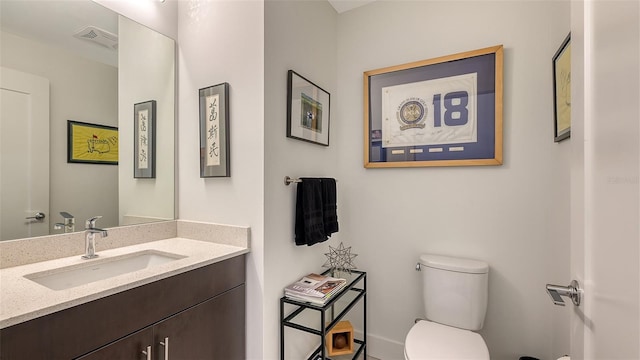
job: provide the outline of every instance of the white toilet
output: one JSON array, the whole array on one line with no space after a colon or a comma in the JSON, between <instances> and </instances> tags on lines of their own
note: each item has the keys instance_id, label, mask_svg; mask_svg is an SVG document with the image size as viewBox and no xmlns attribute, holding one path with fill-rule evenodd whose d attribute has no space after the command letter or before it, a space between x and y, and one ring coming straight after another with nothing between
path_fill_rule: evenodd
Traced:
<instances>
[{"instance_id":1,"label":"white toilet","mask_svg":"<svg viewBox=\"0 0 640 360\"><path fill-rule=\"evenodd\" d=\"M488 302L488 264L482 261L427 254L420 256L419 268L422 272L423 292L426 320L419 320L410 330L405 340L405 360L450 359L490 359L488 349L483 339L476 331L482 329Z\"/></svg>"}]
</instances>

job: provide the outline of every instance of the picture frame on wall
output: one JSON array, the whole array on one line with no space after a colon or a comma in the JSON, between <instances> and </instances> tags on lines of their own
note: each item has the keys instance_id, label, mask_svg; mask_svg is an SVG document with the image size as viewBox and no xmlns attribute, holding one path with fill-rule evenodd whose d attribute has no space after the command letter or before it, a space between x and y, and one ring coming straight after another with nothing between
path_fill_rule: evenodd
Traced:
<instances>
[{"instance_id":1,"label":"picture frame on wall","mask_svg":"<svg viewBox=\"0 0 640 360\"><path fill-rule=\"evenodd\" d=\"M501 45L364 72L364 168L495 165L502 165L503 49Z\"/></svg>"},{"instance_id":2,"label":"picture frame on wall","mask_svg":"<svg viewBox=\"0 0 640 360\"><path fill-rule=\"evenodd\" d=\"M118 165L118 152L119 136L117 127L82 122L71 120L67 120L67 135L68 139L67 154L67 163L74 163L101 164L114 165Z\"/></svg>"},{"instance_id":3,"label":"picture frame on wall","mask_svg":"<svg viewBox=\"0 0 640 360\"><path fill-rule=\"evenodd\" d=\"M152 100L134 104L134 178L155 178L156 156L156 100Z\"/></svg>"},{"instance_id":4,"label":"picture frame on wall","mask_svg":"<svg viewBox=\"0 0 640 360\"><path fill-rule=\"evenodd\" d=\"M288 70L288 77L287 104L287 137L325 146L329 146L330 118L330 95L331 94L292 70Z\"/></svg>"},{"instance_id":5,"label":"picture frame on wall","mask_svg":"<svg viewBox=\"0 0 640 360\"><path fill-rule=\"evenodd\" d=\"M229 120L229 85L227 82L200 89L199 94L200 140L200 178L217 177L230 177L230 143Z\"/></svg>"},{"instance_id":6,"label":"picture frame on wall","mask_svg":"<svg viewBox=\"0 0 640 360\"><path fill-rule=\"evenodd\" d=\"M554 110L554 142L559 142L570 137L571 129L571 34L569 33L560 46L558 50L553 57L553 78Z\"/></svg>"}]
</instances>

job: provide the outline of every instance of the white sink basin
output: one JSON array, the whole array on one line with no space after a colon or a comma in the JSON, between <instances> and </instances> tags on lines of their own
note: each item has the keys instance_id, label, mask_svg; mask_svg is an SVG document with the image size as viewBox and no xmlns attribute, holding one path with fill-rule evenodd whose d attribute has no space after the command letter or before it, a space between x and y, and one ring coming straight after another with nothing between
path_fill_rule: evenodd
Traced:
<instances>
[{"instance_id":1,"label":"white sink basin","mask_svg":"<svg viewBox=\"0 0 640 360\"><path fill-rule=\"evenodd\" d=\"M109 258L105 258L94 260L88 260L86 264L79 264L47 271L25 275L26 278L54 290L62 290L136 271L148 268L157 265L185 258L185 256L153 250L147 250Z\"/></svg>"}]
</instances>

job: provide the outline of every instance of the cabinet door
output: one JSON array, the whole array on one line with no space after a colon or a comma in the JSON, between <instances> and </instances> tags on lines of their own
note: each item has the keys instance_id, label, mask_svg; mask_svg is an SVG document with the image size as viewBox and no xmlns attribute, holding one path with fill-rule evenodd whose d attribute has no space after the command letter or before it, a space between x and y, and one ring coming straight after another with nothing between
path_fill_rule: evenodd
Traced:
<instances>
[{"instance_id":1,"label":"cabinet door","mask_svg":"<svg viewBox=\"0 0 640 360\"><path fill-rule=\"evenodd\" d=\"M112 360L116 359L121 360L142 360L148 357L142 352L147 350L147 346L152 346L153 336L153 329L149 327L128 336L96 350L86 355L79 357L78 360ZM153 355L152 359L157 359L156 355ZM157 351L154 347L153 352Z\"/></svg>"},{"instance_id":2,"label":"cabinet door","mask_svg":"<svg viewBox=\"0 0 640 360\"><path fill-rule=\"evenodd\" d=\"M154 326L155 348L157 348L159 359L164 359L164 348L159 343L168 338L169 350L168 360L245 360L245 288L244 284L215 297L167 319Z\"/></svg>"}]
</instances>

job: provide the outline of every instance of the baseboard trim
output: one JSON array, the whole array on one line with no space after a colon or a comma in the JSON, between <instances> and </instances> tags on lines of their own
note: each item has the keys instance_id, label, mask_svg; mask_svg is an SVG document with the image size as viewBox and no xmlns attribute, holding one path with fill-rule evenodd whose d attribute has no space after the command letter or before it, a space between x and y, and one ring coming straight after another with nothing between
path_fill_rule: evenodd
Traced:
<instances>
[{"instance_id":1,"label":"baseboard trim","mask_svg":"<svg viewBox=\"0 0 640 360\"><path fill-rule=\"evenodd\" d=\"M393 340L369 333L367 337L367 355L382 360L404 360L404 343ZM357 337L362 338L362 331L355 331Z\"/></svg>"}]
</instances>

